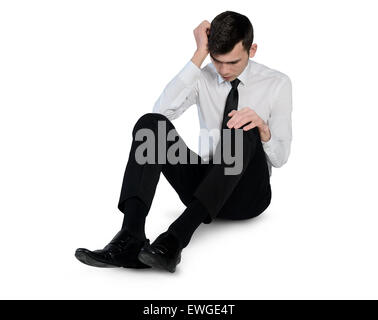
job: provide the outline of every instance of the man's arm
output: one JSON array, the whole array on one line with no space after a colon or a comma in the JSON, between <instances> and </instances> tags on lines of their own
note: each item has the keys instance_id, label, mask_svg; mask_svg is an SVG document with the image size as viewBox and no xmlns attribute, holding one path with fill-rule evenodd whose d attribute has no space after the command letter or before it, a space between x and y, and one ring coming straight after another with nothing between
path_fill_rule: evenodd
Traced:
<instances>
[{"instance_id":1,"label":"man's arm","mask_svg":"<svg viewBox=\"0 0 378 320\"><path fill-rule=\"evenodd\" d=\"M201 71L191 60L185 66L167 85L158 99L155 103L152 112L164 114L168 119L173 120L177 118L192 105L197 102L198 92L198 82L200 77Z\"/></svg>"},{"instance_id":2,"label":"man's arm","mask_svg":"<svg viewBox=\"0 0 378 320\"><path fill-rule=\"evenodd\" d=\"M153 112L164 114L168 119L173 120L179 117L184 111L197 102L198 94L198 83L201 76L201 66L208 53L207 38L210 26L209 22L205 20L193 31L197 45L197 49L192 58L185 66L167 85L153 107Z\"/></svg>"},{"instance_id":3,"label":"man's arm","mask_svg":"<svg viewBox=\"0 0 378 320\"><path fill-rule=\"evenodd\" d=\"M262 143L264 150L267 155L272 166L277 167L281 167L287 162L290 152L292 137L292 122L291 118L292 110L292 86L290 78L286 76L284 80L280 82L272 99L272 108L270 116L267 122L271 135L270 139L267 141Z\"/></svg>"}]
</instances>

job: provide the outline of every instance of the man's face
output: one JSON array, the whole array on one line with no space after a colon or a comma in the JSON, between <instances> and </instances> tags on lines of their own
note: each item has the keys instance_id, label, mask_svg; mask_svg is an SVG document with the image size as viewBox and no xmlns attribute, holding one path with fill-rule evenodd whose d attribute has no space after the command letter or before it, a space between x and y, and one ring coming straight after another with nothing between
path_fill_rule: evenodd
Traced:
<instances>
[{"instance_id":1,"label":"man's face","mask_svg":"<svg viewBox=\"0 0 378 320\"><path fill-rule=\"evenodd\" d=\"M253 44L249 53L243 48L242 41L238 42L232 50L228 53L220 55L215 55L213 56L210 52L210 57L214 66L219 74L227 81L231 81L237 78L244 70L248 63L249 57L253 57L255 52L257 48L257 44Z\"/></svg>"}]
</instances>

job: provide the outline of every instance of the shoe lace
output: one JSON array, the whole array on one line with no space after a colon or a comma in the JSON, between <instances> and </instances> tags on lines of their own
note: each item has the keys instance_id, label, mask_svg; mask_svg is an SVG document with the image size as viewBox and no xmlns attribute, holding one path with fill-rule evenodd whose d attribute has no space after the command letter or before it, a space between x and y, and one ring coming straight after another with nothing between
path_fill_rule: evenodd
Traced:
<instances>
[{"instance_id":1,"label":"shoe lace","mask_svg":"<svg viewBox=\"0 0 378 320\"><path fill-rule=\"evenodd\" d=\"M108 244L111 245L112 251L116 251L119 252L123 251L128 244L129 242L130 236L128 236L124 239L119 239L113 240Z\"/></svg>"},{"instance_id":2,"label":"shoe lace","mask_svg":"<svg viewBox=\"0 0 378 320\"><path fill-rule=\"evenodd\" d=\"M167 253L168 249L168 248L161 244L155 244L154 248L155 246L155 250L156 248L160 253L164 254Z\"/></svg>"}]
</instances>

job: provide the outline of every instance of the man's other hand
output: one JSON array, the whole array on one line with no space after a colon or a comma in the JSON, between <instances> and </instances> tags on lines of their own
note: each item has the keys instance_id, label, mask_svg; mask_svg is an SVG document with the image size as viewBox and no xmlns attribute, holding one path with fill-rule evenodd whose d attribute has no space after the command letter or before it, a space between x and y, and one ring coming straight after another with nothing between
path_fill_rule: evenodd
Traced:
<instances>
[{"instance_id":1,"label":"man's other hand","mask_svg":"<svg viewBox=\"0 0 378 320\"><path fill-rule=\"evenodd\" d=\"M197 49L194 54L192 59L192 62L200 68L203 62L207 56L209 52L208 49L208 37L210 30L210 22L206 20L205 19L202 23L196 27L193 31L197 47Z\"/></svg>"},{"instance_id":2,"label":"man's other hand","mask_svg":"<svg viewBox=\"0 0 378 320\"><path fill-rule=\"evenodd\" d=\"M271 134L268 126L258 115L254 110L248 107L245 107L239 110L233 110L228 114L231 118L227 123L227 128L233 128L237 129L245 124L250 123L243 128L244 131L247 131L255 127L259 127L258 128L262 142L266 142L270 140Z\"/></svg>"}]
</instances>

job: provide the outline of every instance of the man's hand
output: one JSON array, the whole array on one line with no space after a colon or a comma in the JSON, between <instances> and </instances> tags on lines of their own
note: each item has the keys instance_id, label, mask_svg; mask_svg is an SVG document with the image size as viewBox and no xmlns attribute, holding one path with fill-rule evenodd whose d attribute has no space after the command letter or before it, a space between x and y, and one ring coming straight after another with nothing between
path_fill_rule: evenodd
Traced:
<instances>
[{"instance_id":1,"label":"man's hand","mask_svg":"<svg viewBox=\"0 0 378 320\"><path fill-rule=\"evenodd\" d=\"M192 59L191 59L193 63L197 65L200 68L203 62L207 56L209 52L208 49L208 37L210 30L210 22L206 20L205 20L193 31L195 39L197 45L197 49L194 54Z\"/></svg>"},{"instance_id":2,"label":"man's hand","mask_svg":"<svg viewBox=\"0 0 378 320\"><path fill-rule=\"evenodd\" d=\"M247 107L245 107L239 110L233 110L228 114L231 118L227 123L227 128L233 128L237 129L246 124L252 122L244 127L243 128L244 131L247 131L255 127L259 127L258 128L262 142L266 142L270 140L271 134L268 125L257 115L255 111Z\"/></svg>"}]
</instances>

